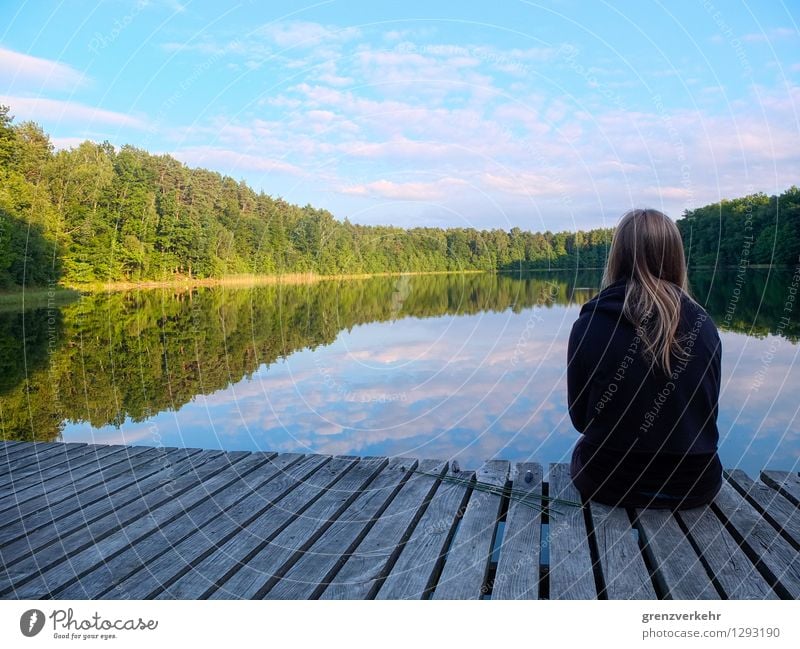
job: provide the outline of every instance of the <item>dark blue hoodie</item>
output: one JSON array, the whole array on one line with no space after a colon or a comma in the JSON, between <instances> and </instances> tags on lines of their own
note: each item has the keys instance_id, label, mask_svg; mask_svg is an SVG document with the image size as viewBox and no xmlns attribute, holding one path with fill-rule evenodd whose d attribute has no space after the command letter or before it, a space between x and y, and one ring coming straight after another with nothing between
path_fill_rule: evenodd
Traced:
<instances>
[{"instance_id":1,"label":"dark blue hoodie","mask_svg":"<svg viewBox=\"0 0 800 649\"><path fill-rule=\"evenodd\" d=\"M683 299L678 333L690 355L689 359L672 358L670 375L642 355L642 343L634 326L622 313L627 281L621 280L609 286L584 305L571 331L568 350L568 399L570 416L574 425L583 435L574 449L572 459L572 478L583 497L606 503L635 507L659 507L686 508L709 502L721 486L721 467L717 454L718 435L717 424L721 345L716 327L708 314L686 295Z\"/></svg>"}]
</instances>

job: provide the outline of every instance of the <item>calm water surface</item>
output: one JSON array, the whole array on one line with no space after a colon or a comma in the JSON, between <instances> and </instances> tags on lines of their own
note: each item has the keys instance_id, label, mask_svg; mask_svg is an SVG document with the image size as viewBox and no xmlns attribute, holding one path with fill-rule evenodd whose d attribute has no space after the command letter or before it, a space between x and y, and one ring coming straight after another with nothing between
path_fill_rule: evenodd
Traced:
<instances>
[{"instance_id":1,"label":"calm water surface","mask_svg":"<svg viewBox=\"0 0 800 649\"><path fill-rule=\"evenodd\" d=\"M566 413L565 359L568 334L582 304L598 291L600 272L539 273L521 278L491 275L430 275L327 282L301 286L145 291L86 297L59 308L0 313L0 421L4 438L347 454L459 458L463 466L475 467L489 457L547 462L567 461L577 436ZM723 344L723 382L719 423L723 464L755 473L764 466L797 470L800 451L798 428L798 311L786 310L793 279L791 272L749 269L743 277L734 271L694 273L691 289L720 327Z\"/></svg>"}]
</instances>

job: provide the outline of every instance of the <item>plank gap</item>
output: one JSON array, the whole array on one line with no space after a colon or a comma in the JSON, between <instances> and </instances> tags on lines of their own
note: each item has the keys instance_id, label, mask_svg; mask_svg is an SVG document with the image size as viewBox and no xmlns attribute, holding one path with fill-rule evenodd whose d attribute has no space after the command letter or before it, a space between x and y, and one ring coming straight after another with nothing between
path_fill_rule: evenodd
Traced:
<instances>
[{"instance_id":1,"label":"plank gap","mask_svg":"<svg viewBox=\"0 0 800 649\"><path fill-rule=\"evenodd\" d=\"M787 532L781 523L774 518L766 508L762 506L758 499L754 498L749 491L725 470L724 474L727 481L761 516L765 520L796 550L800 551L800 543ZM782 490L773 490L777 498L783 496Z\"/></svg>"},{"instance_id":2,"label":"plank gap","mask_svg":"<svg viewBox=\"0 0 800 649\"><path fill-rule=\"evenodd\" d=\"M431 490L429 491L420 507L385 564L381 574L375 581L366 598L367 599L375 599L381 588L393 569L406 545L411 538L417 526L423 518L428 507L443 483L442 476L447 474L449 470L449 465L447 462L444 467L444 472L437 478L435 483Z\"/></svg>"},{"instance_id":3,"label":"plank gap","mask_svg":"<svg viewBox=\"0 0 800 649\"><path fill-rule=\"evenodd\" d=\"M500 513L494 528L488 565L484 582L481 588L481 599L490 599L494 586L504 534L510 501L508 491L511 487L511 483L508 479L504 486L504 494L501 499L500 509Z\"/></svg>"},{"instance_id":4,"label":"plank gap","mask_svg":"<svg viewBox=\"0 0 800 649\"><path fill-rule=\"evenodd\" d=\"M722 600L728 599L726 593L714 571L708 562L702 550L695 541L686 524L680 516L674 516L680 529L699 558L702 565L709 577L714 587Z\"/></svg>"},{"instance_id":5,"label":"plank gap","mask_svg":"<svg viewBox=\"0 0 800 649\"><path fill-rule=\"evenodd\" d=\"M467 510L473 491L474 477L468 488L463 502L457 512L455 522L449 531L449 535L446 541L444 550L432 572L430 583L424 594L422 599L430 599L435 591L444 568L447 559L455 539L463 517Z\"/></svg>"},{"instance_id":6,"label":"plank gap","mask_svg":"<svg viewBox=\"0 0 800 649\"><path fill-rule=\"evenodd\" d=\"M594 525L589 507L584 502L583 511L584 520L587 531L587 536L594 579L598 599L608 600L608 598L604 576L603 576L599 550L595 533Z\"/></svg>"},{"instance_id":7,"label":"plank gap","mask_svg":"<svg viewBox=\"0 0 800 649\"><path fill-rule=\"evenodd\" d=\"M632 528L635 533L635 537L642 557L658 599L670 599L668 590L660 574L655 568L655 562L651 556L650 551L645 544L645 536L643 531L639 525L638 519L633 509L627 508L626 511Z\"/></svg>"},{"instance_id":8,"label":"plank gap","mask_svg":"<svg viewBox=\"0 0 800 649\"><path fill-rule=\"evenodd\" d=\"M750 545L729 520L716 503L717 502L711 501L711 508L739 547L752 562L767 582L781 599L794 599L789 591L783 586L775 575L754 551Z\"/></svg>"}]
</instances>

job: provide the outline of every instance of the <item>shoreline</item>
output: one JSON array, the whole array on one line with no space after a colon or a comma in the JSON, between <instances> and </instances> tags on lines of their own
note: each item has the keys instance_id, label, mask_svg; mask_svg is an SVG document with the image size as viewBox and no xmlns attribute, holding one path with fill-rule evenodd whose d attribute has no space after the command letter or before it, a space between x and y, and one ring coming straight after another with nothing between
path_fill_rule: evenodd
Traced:
<instances>
[{"instance_id":1,"label":"shoreline","mask_svg":"<svg viewBox=\"0 0 800 649\"><path fill-rule=\"evenodd\" d=\"M310 284L327 281L367 279L377 277L437 275L456 274L460 275L489 273L502 274L517 274L559 272L569 272L601 270L601 267L586 267L576 269L568 268L512 269L482 270L478 269L427 271L391 271L375 273L357 273L322 275L314 273L293 273L278 275L234 275L212 278L199 278L179 277L163 280L100 282L81 284L65 283L50 287L15 288L11 290L0 290L0 307L12 304L16 305L24 297L26 302L43 304L57 295L59 299L74 298L81 294L94 294L104 292L116 292L165 288L175 288L186 289L198 287L233 286L245 287L250 286L288 284L286 285ZM783 269L789 267L773 265L750 265L749 268L762 270L771 269ZM712 266L691 266L689 270L714 270ZM736 270L737 266L717 267L717 270Z\"/></svg>"},{"instance_id":2,"label":"shoreline","mask_svg":"<svg viewBox=\"0 0 800 649\"><path fill-rule=\"evenodd\" d=\"M140 282L125 281L119 282L80 284L64 284L63 289L87 293L110 292L164 288L183 288L226 286L249 286L285 284L289 285L312 284L325 281L366 279L378 277L455 274L476 274L496 271L478 270L446 270L444 271L394 271L375 273L321 275L314 273L294 273L279 275L235 275L213 278L192 278L184 277L165 280L148 280Z\"/></svg>"}]
</instances>

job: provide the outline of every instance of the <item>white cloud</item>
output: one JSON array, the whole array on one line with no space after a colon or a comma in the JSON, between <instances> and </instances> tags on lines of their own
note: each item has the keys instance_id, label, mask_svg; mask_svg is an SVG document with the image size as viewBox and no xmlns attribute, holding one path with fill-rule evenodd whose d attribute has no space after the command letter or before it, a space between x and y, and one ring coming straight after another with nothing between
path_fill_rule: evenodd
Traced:
<instances>
[{"instance_id":1,"label":"white cloud","mask_svg":"<svg viewBox=\"0 0 800 649\"><path fill-rule=\"evenodd\" d=\"M89 127L93 124L108 124L123 127L130 127L140 129L146 128L146 124L140 119L131 115L97 108L71 101L42 98L0 95L0 103L9 105L17 121L30 120L63 123L74 123Z\"/></svg>"},{"instance_id":2,"label":"white cloud","mask_svg":"<svg viewBox=\"0 0 800 649\"><path fill-rule=\"evenodd\" d=\"M9 86L22 87L31 90L45 89L64 90L72 90L85 84L88 80L83 74L71 66L60 62L32 56L0 47L0 80Z\"/></svg>"},{"instance_id":3,"label":"white cloud","mask_svg":"<svg viewBox=\"0 0 800 649\"><path fill-rule=\"evenodd\" d=\"M774 28L766 31L745 34L741 38L742 41L754 43L759 42L770 42L779 39L790 38L794 38L798 36L798 30L787 28Z\"/></svg>"},{"instance_id":4,"label":"white cloud","mask_svg":"<svg viewBox=\"0 0 800 649\"><path fill-rule=\"evenodd\" d=\"M258 39L244 38L238 55L316 43L299 54L279 54L282 61L295 64L290 82L254 101L257 112L246 119L219 116L206 123L171 133L178 143L195 147L193 160L270 171L277 169L274 158L314 176L318 190L346 195L347 214L332 206L340 217L367 206L359 199L427 202L425 219L451 221L453 213L482 227L498 217L530 227L584 227L639 201L651 202L672 213L726 196L740 195L742 177L759 190L779 191L796 180L791 176L798 163L798 87L751 87L746 98L729 100L723 110L715 104L729 91L704 82L686 90L682 108L680 98L656 103L645 96L628 106L615 94L557 92L535 83L534 67L554 60L557 48L502 48L480 45L413 42L407 34L384 32L382 44L367 40L367 29L336 28L315 23L291 22L261 28ZM623 77L612 61L595 60L587 69L604 80L597 87L616 88L640 82ZM592 85L566 69L565 88L575 81ZM675 69L660 69L650 76L674 79ZM406 207L400 220L410 224L418 216ZM768 34L787 39L789 32L778 30ZM502 71L514 69L513 84Z\"/></svg>"},{"instance_id":5,"label":"white cloud","mask_svg":"<svg viewBox=\"0 0 800 649\"><path fill-rule=\"evenodd\" d=\"M440 200L448 196L448 192L468 184L465 180L458 178L444 178L433 182L407 182L399 183L383 179L365 184L349 185L340 188L341 193L362 196L371 196L395 200L424 201L435 201Z\"/></svg>"},{"instance_id":6,"label":"white cloud","mask_svg":"<svg viewBox=\"0 0 800 649\"><path fill-rule=\"evenodd\" d=\"M74 137L52 137L51 141L53 145L56 149L68 149L77 147L88 138Z\"/></svg>"},{"instance_id":7,"label":"white cloud","mask_svg":"<svg viewBox=\"0 0 800 649\"><path fill-rule=\"evenodd\" d=\"M302 47L309 48L323 44L348 41L359 36L361 31L355 27L344 27L326 26L315 22L299 21L287 21L267 24L255 31L257 35L265 37L281 47L287 48L292 47Z\"/></svg>"},{"instance_id":8,"label":"white cloud","mask_svg":"<svg viewBox=\"0 0 800 649\"><path fill-rule=\"evenodd\" d=\"M304 175L303 171L298 167L282 160L210 146L195 146L182 148L171 152L171 155L187 164L205 167L222 172L229 170L243 170L263 172L276 172L294 175Z\"/></svg>"},{"instance_id":9,"label":"white cloud","mask_svg":"<svg viewBox=\"0 0 800 649\"><path fill-rule=\"evenodd\" d=\"M481 178L487 188L521 196L537 197L548 196L556 196L564 194L568 191L568 187L563 183L546 174L526 173L522 172L517 174L498 175L491 173L484 173ZM576 186L570 189L577 189Z\"/></svg>"}]
</instances>

